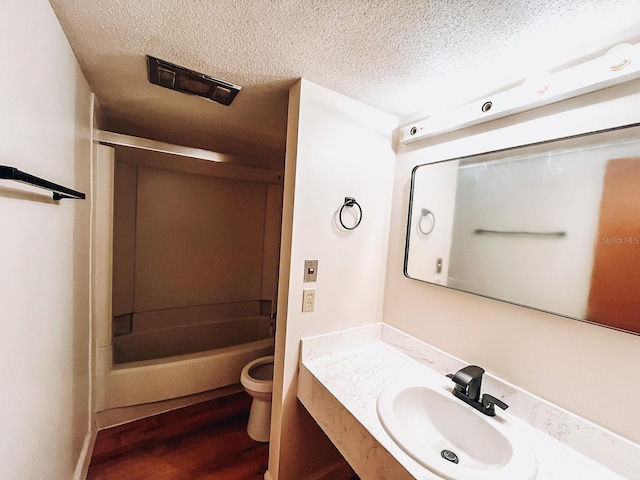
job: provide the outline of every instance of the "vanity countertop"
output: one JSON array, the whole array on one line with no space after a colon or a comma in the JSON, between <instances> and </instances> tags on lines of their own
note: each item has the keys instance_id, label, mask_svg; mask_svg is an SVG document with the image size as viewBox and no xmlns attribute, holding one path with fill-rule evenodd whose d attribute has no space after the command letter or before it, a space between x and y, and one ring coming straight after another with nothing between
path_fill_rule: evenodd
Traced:
<instances>
[{"instance_id":1,"label":"vanity countertop","mask_svg":"<svg viewBox=\"0 0 640 480\"><path fill-rule=\"evenodd\" d=\"M349 331L342 335L327 335L302 340L302 350L298 391L298 398L360 476L363 480L386 479L402 479L437 480L441 478L419 464L401 450L385 431L377 416L376 401L381 391L392 382L406 378L418 378L441 385L446 379L443 374L420 362L383 340L380 330L387 327L379 324ZM538 465L537 480L565 480L571 478L596 479L600 480L624 478L508 412L499 411L496 416L505 416L520 428L534 450ZM502 392L492 391L490 382L482 390L497 396Z\"/></svg>"}]
</instances>

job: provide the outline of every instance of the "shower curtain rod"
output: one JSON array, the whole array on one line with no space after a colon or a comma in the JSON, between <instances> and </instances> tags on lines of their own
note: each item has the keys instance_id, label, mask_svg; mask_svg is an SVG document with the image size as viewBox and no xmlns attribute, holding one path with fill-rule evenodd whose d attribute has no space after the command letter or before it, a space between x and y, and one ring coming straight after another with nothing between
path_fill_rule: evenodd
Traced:
<instances>
[{"instance_id":1,"label":"shower curtain rod","mask_svg":"<svg viewBox=\"0 0 640 480\"><path fill-rule=\"evenodd\" d=\"M21 171L14 167L8 166L0 166L0 179L6 179L36 186L53 192L53 200L67 199L85 199L85 194L81 192L62 186L41 178Z\"/></svg>"},{"instance_id":2,"label":"shower curtain rod","mask_svg":"<svg viewBox=\"0 0 640 480\"><path fill-rule=\"evenodd\" d=\"M119 146L197 159L220 163L228 163L243 166L278 172L282 170L281 165L277 165L271 162L254 158L231 154L214 152L209 150L172 144L155 140L101 130L94 130L94 139L102 144L110 146Z\"/></svg>"}]
</instances>

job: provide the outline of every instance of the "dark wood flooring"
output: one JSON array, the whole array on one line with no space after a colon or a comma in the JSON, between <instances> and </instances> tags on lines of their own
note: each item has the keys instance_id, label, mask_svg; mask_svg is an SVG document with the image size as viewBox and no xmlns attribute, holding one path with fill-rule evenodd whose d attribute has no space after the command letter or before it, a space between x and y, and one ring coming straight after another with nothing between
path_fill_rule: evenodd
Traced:
<instances>
[{"instance_id":1,"label":"dark wood flooring","mask_svg":"<svg viewBox=\"0 0 640 480\"><path fill-rule=\"evenodd\" d=\"M246 427L251 399L244 391L236 394L205 402L100 431L97 436L87 478L89 480L196 480L263 480L268 460L268 444L253 441L246 432Z\"/></svg>"},{"instance_id":2,"label":"dark wood flooring","mask_svg":"<svg viewBox=\"0 0 640 480\"><path fill-rule=\"evenodd\" d=\"M244 391L236 394L204 402L100 431L97 436L86 480L263 480L268 462L268 443L254 442L245 431L252 399ZM359 480L345 462L346 471L340 475L340 479ZM324 480L340 480L334 478Z\"/></svg>"}]
</instances>

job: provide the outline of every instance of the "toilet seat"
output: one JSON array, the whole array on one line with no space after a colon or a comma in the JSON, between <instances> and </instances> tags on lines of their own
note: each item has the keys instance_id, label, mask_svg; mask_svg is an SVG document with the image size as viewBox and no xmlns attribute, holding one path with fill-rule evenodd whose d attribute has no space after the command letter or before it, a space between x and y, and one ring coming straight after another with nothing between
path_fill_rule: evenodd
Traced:
<instances>
[{"instance_id":1,"label":"toilet seat","mask_svg":"<svg viewBox=\"0 0 640 480\"><path fill-rule=\"evenodd\" d=\"M243 369L240 378L241 384L248 390L260 393L271 393L273 388L273 367L274 355L261 357L250 362Z\"/></svg>"}]
</instances>

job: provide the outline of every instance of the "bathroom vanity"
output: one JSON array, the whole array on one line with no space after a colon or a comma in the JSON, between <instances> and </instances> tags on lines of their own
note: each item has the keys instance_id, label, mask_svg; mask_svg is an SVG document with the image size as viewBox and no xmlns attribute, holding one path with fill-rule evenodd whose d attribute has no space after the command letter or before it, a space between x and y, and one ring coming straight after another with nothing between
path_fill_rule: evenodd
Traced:
<instances>
[{"instance_id":1,"label":"bathroom vanity","mask_svg":"<svg viewBox=\"0 0 640 480\"><path fill-rule=\"evenodd\" d=\"M422 384L450 393L454 386L446 374L456 372L467 365L461 360L384 324L366 326L302 340L298 393L298 398L353 468L362 480L393 479L438 480L442 478L459 478L454 474L441 476L414 459L389 434L381 422L377 406L380 394L391 385L400 382ZM487 421L507 424L522 437L535 456L535 470L523 473L523 478L550 480L575 478L612 479L640 479L640 446L486 373L482 389L510 405L507 411L497 410L495 417L487 417ZM482 478L491 476L478 471Z\"/></svg>"}]
</instances>

